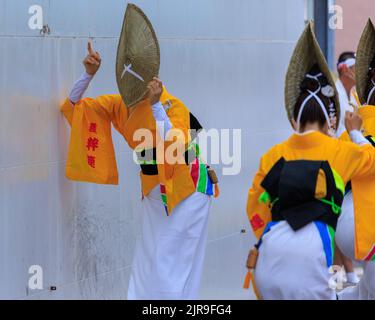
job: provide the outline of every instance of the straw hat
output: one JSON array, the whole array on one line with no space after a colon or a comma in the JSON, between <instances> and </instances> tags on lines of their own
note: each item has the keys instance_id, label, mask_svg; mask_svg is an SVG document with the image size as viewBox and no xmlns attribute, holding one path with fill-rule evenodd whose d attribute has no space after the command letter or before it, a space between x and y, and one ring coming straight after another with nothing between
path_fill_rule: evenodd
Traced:
<instances>
[{"instance_id":1,"label":"straw hat","mask_svg":"<svg viewBox=\"0 0 375 320\"><path fill-rule=\"evenodd\" d=\"M128 4L125 15L117 51L116 72L116 78L119 91L125 104L128 108L142 100L147 90L147 84L154 77L158 76L160 64L160 51L158 41L156 35L150 22L141 9L133 4Z\"/></svg>"},{"instance_id":2,"label":"straw hat","mask_svg":"<svg viewBox=\"0 0 375 320\"><path fill-rule=\"evenodd\" d=\"M356 60L356 88L358 95L361 104L367 104L366 97L365 97L368 80L368 73L371 62L375 54L375 28L370 18L365 27L360 39L357 51Z\"/></svg>"},{"instance_id":3,"label":"straw hat","mask_svg":"<svg viewBox=\"0 0 375 320\"><path fill-rule=\"evenodd\" d=\"M333 97L337 120L340 118L340 110L338 96L334 81L326 61L315 36L313 29L314 27L313 22L309 22L306 26L302 34L299 39L292 55L286 76L285 85L285 105L289 121L292 123L294 108L298 98L301 92L300 87L301 83L314 64L318 64L320 71L326 76L328 83L334 90L334 97Z\"/></svg>"}]
</instances>

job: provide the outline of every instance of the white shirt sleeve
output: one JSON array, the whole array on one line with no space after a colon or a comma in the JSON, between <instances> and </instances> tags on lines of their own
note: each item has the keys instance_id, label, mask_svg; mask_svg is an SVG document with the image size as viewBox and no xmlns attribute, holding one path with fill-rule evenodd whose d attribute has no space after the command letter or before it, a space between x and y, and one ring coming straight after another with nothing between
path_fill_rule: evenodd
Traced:
<instances>
[{"instance_id":1,"label":"white shirt sleeve","mask_svg":"<svg viewBox=\"0 0 375 320\"><path fill-rule=\"evenodd\" d=\"M165 139L167 135L167 134L172 127L172 125L168 116L161 102L159 102L152 105L152 110L156 123L158 127L159 131L164 138Z\"/></svg>"},{"instance_id":2,"label":"white shirt sleeve","mask_svg":"<svg viewBox=\"0 0 375 320\"><path fill-rule=\"evenodd\" d=\"M352 142L356 144L362 146L360 145L370 144L370 143L363 135L359 130L352 130L350 133L350 137Z\"/></svg>"},{"instance_id":3,"label":"white shirt sleeve","mask_svg":"<svg viewBox=\"0 0 375 320\"><path fill-rule=\"evenodd\" d=\"M93 77L93 75L89 75L88 73L84 72L79 79L75 82L73 87L69 95L69 97L70 101L74 104L80 101L81 100L83 95L87 89Z\"/></svg>"}]
</instances>

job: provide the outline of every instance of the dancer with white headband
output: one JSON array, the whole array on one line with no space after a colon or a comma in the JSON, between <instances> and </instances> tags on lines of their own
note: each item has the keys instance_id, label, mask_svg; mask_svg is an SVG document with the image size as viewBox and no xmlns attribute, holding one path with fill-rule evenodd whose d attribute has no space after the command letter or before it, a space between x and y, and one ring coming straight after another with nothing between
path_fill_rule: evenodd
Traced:
<instances>
[{"instance_id":1,"label":"dancer with white headband","mask_svg":"<svg viewBox=\"0 0 375 320\"><path fill-rule=\"evenodd\" d=\"M368 145L358 146L350 142L341 141L331 136L329 129L336 131L335 119L340 113L336 90L326 62L315 37L311 22L305 29L298 42L290 62L286 78L285 101L289 119L296 131L288 140L276 145L262 156L259 167L249 191L247 209L249 220L258 241L250 252L247 263L248 272L245 282L245 287L249 287L251 282L258 298L269 299L337 299L335 289L329 286L332 275L329 270L333 262L335 230L345 191L345 185L350 179L356 185L355 196L366 193L368 188L362 184L357 184L358 178L368 186L375 185L373 177L375 173L375 149ZM361 117L356 113L347 112L345 116L346 128L351 138L359 143L366 141L360 131L362 124ZM363 207L355 201L361 215ZM375 206L375 196L371 202L365 204ZM363 249L359 243L359 252Z\"/></svg>"},{"instance_id":2,"label":"dancer with white headband","mask_svg":"<svg viewBox=\"0 0 375 320\"><path fill-rule=\"evenodd\" d=\"M338 221L336 237L336 243L343 253L352 259L356 259L363 269L363 275L359 283L356 287L345 288L339 295L339 299L348 299L375 300L375 270L374 237L367 247L368 255L363 259L358 259L357 239L363 239L362 231L364 226L366 228L372 227L375 230L375 217L373 213L374 209L368 210L364 218L363 227L357 224L358 216L356 208L353 204L353 195L352 188L347 188L347 193L344 199L342 213ZM375 89L375 29L370 19L362 34L358 47L358 55L357 62L356 79L358 94L358 98L360 106L358 110L363 119L363 132L367 139L367 144L371 145L375 147ZM368 187L368 197L373 197L373 191L370 184ZM365 202L366 198L359 200ZM341 139L345 138L344 134Z\"/></svg>"},{"instance_id":3,"label":"dancer with white headband","mask_svg":"<svg viewBox=\"0 0 375 320\"><path fill-rule=\"evenodd\" d=\"M335 84L338 94L340 105L340 111L341 116L339 120L337 135L339 138L345 131L345 112L347 111L354 112L352 105L357 105L355 85L355 70L356 56L354 52L350 51L345 52L341 53L338 59L337 66L338 78Z\"/></svg>"},{"instance_id":4,"label":"dancer with white headband","mask_svg":"<svg viewBox=\"0 0 375 320\"><path fill-rule=\"evenodd\" d=\"M345 132L345 112L348 111L353 112L356 105L357 107L357 94L355 88L355 72L356 54L350 50L345 52L341 53L338 59L337 66L338 78L335 84L338 94L340 105L340 116L337 133L337 137L341 137ZM353 264L352 260L345 256L337 246L335 248L335 253L334 264L344 267L346 274L345 285L355 285L360 281L354 270ZM346 134L345 136L349 141L350 139Z\"/></svg>"}]
</instances>

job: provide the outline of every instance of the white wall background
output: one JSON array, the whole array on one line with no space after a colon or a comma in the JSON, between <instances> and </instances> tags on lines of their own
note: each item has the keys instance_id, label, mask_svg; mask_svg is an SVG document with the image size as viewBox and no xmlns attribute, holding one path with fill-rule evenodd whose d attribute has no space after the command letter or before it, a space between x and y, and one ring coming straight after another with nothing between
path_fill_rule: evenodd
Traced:
<instances>
[{"instance_id":1,"label":"white wall background","mask_svg":"<svg viewBox=\"0 0 375 320\"><path fill-rule=\"evenodd\" d=\"M83 70L81 62L85 54L87 39L92 38L96 49L100 51L103 59L102 68L91 85L87 95L95 95L117 92L114 76L116 48L126 2L121 0L0 0L0 298L22 299L47 298L100 299L125 298L133 251L139 226L140 190L137 165L133 164L130 151L118 134L114 134L120 175L120 186L105 186L67 181L64 171L70 129L59 112L59 104L67 95L74 81ZM221 197L213 203L209 231L209 240L202 289L202 299L239 299L252 298L252 293L241 289L245 270L244 266L248 250L254 240L250 234L245 209L247 193L260 156L270 146L286 137L290 131L283 108L283 80L294 44L303 28L304 0L139 0L134 2L142 8L153 23L160 40L162 57L161 76L171 93L181 98L198 117L206 128L242 128L242 170L240 175L221 177ZM44 13L44 23L50 26L52 34L44 36L28 28L29 7L34 4L42 5ZM30 265L41 265L44 272L44 291L31 291L27 289ZM57 286L56 292L47 290L50 285ZM244 228L248 231L244 235L239 232Z\"/></svg>"}]
</instances>

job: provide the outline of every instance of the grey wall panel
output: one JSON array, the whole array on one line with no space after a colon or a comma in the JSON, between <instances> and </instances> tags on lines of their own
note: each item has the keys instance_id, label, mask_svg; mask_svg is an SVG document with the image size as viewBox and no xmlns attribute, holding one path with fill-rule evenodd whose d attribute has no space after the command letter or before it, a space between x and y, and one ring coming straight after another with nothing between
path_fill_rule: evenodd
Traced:
<instances>
[{"instance_id":1,"label":"grey wall panel","mask_svg":"<svg viewBox=\"0 0 375 320\"><path fill-rule=\"evenodd\" d=\"M38 5L42 7L43 10L44 20L48 22L49 12L49 8L50 0L0 0L1 8L0 15L3 19L3 24L0 23L0 34L11 36L37 36L41 33L36 29L30 29L28 24L29 20L32 15L29 12L29 8L34 5Z\"/></svg>"},{"instance_id":2,"label":"grey wall panel","mask_svg":"<svg viewBox=\"0 0 375 320\"><path fill-rule=\"evenodd\" d=\"M6 81L5 64L5 41L3 41L0 38L0 119L3 119L5 110L5 108L1 106L5 106L5 85ZM3 168L4 164L3 160L4 156L4 152L0 152L0 169ZM3 133L3 131L0 127L0 141L2 141Z\"/></svg>"},{"instance_id":3,"label":"grey wall panel","mask_svg":"<svg viewBox=\"0 0 375 320\"><path fill-rule=\"evenodd\" d=\"M6 261L6 249L5 238L6 240L5 231L5 216L4 195L5 191L4 174L4 170L0 168L0 260L2 261ZM8 296L7 291L5 286L0 286L0 299L4 298ZM1 263L0 266L0 274L3 275L5 274L5 263ZM5 279L1 276L0 275L0 280L3 284Z\"/></svg>"},{"instance_id":4,"label":"grey wall panel","mask_svg":"<svg viewBox=\"0 0 375 320\"><path fill-rule=\"evenodd\" d=\"M0 148L0 259L5 262L0 265L0 298L53 299L65 298L82 299L100 299L125 298L136 239L139 235L140 217L140 186L138 168L132 161L132 154L118 133L113 134L116 151L120 182L117 187L71 182L64 177L70 129L59 111L59 105L66 97L74 81L83 71L82 61L86 53L87 40L91 39L102 56L102 66L86 94L92 96L117 92L114 70L118 37L127 1L71 0L0 0ZM209 240L202 284L202 298L213 299L217 298L242 299L253 298L252 293L241 290L245 271L244 264L248 250L255 240L250 231L245 210L248 190L262 154L272 145L286 138L290 130L283 107L283 81L292 49L303 27L303 0L297 0L207 0L203 1L193 0L140 0L134 2L142 7L154 25L160 39L161 51L161 68L160 75L170 92L183 100L199 118L206 128L238 128L242 130L242 171L237 176L222 176L218 165L222 197L213 201L209 227ZM28 27L28 7L36 3L43 7L44 21L51 29L51 34L43 36ZM33 264L42 265L44 273L44 290L27 292L28 268ZM48 291L49 285L57 285L57 291ZM239 231L244 228L248 231L244 234Z\"/></svg>"},{"instance_id":5,"label":"grey wall panel","mask_svg":"<svg viewBox=\"0 0 375 320\"><path fill-rule=\"evenodd\" d=\"M10 37L11 38L2 38L5 46L5 62L3 71L6 75L5 85L4 89L6 93L3 98L2 123L1 129L2 135L0 136L2 148L7 151L3 155L3 166L10 166L40 163L48 161L48 123L47 119L48 109L48 99L50 92L48 92L48 83L44 78L50 74L49 65L44 62L50 60L49 43L43 39ZM25 48L29 48L26 52Z\"/></svg>"},{"instance_id":6,"label":"grey wall panel","mask_svg":"<svg viewBox=\"0 0 375 320\"><path fill-rule=\"evenodd\" d=\"M296 25L300 24L302 19L301 15L305 10L306 1L296 0L287 0L285 3L286 9L287 7L285 19L286 27L286 40L291 41L295 41L300 35L300 28L296 27Z\"/></svg>"},{"instance_id":7,"label":"grey wall panel","mask_svg":"<svg viewBox=\"0 0 375 320\"><path fill-rule=\"evenodd\" d=\"M17 167L4 170L3 174L5 186L5 190L3 190L4 212L4 243L5 248L4 253L4 273L1 275L5 293L7 298L18 298L29 294L27 288L29 276L28 271L30 266L35 265L39 265L43 266L44 283L48 284L56 275L54 251L56 237L50 232L56 223L56 216L49 200L49 166L43 165Z\"/></svg>"}]
</instances>

